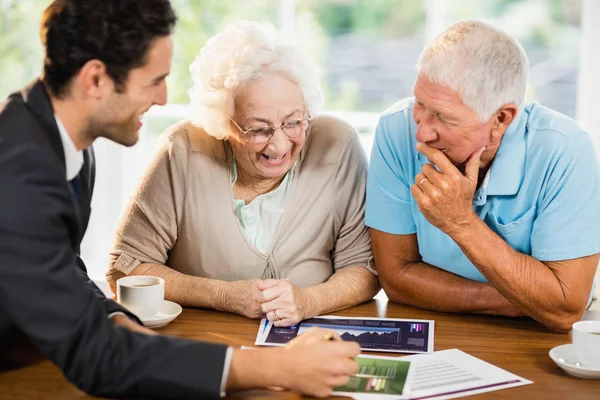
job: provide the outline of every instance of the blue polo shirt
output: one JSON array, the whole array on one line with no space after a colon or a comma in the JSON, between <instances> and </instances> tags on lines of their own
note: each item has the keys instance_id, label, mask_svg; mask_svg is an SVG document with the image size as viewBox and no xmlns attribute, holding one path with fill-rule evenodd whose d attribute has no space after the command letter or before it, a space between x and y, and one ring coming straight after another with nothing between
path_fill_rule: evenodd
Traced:
<instances>
[{"instance_id":1,"label":"blue polo shirt","mask_svg":"<svg viewBox=\"0 0 600 400\"><path fill-rule=\"evenodd\" d=\"M600 252L600 172L594 146L588 134L570 118L535 103L527 104L506 131L489 172L487 186L476 190L473 201L473 209L486 224L516 250L542 261L566 260L590 255ZM413 99L406 99L398 103L385 112L378 123L370 160L367 189L366 225L375 229L393 234L417 234L419 250L424 262L468 279L483 282L487 281L450 237L427 221L420 211L409 190L416 176L428 160L416 150L416 125L413 118Z\"/></svg>"}]
</instances>

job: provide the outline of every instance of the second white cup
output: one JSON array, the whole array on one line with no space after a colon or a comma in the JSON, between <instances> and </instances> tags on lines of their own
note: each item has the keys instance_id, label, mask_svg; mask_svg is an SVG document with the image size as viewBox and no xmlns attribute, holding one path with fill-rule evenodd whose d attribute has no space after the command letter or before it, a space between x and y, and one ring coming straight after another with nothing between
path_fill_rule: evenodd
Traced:
<instances>
[{"instance_id":1,"label":"second white cup","mask_svg":"<svg viewBox=\"0 0 600 400\"><path fill-rule=\"evenodd\" d=\"M164 300L164 281L162 278L150 276L129 276L121 278L117 281L117 301L122 305L141 319L150 318L156 315Z\"/></svg>"},{"instance_id":2,"label":"second white cup","mask_svg":"<svg viewBox=\"0 0 600 400\"><path fill-rule=\"evenodd\" d=\"M572 339L575 350L577 360L585 367L597 369L600 369L600 321L580 321L573 324Z\"/></svg>"}]
</instances>

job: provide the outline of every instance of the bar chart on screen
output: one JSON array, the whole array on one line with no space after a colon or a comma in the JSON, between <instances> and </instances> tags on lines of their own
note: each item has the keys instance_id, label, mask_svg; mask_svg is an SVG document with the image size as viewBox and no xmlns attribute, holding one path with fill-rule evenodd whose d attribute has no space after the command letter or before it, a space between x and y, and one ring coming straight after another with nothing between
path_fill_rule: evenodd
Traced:
<instances>
[{"instance_id":1,"label":"bar chart on screen","mask_svg":"<svg viewBox=\"0 0 600 400\"><path fill-rule=\"evenodd\" d=\"M350 327L346 325L339 325L333 324L329 325L309 323L302 323L298 331L298 335L302 334L303 332L311 327L325 327L336 331L343 340L354 341L361 343L369 343L394 344L398 344L400 339L400 328L370 327Z\"/></svg>"},{"instance_id":2,"label":"bar chart on screen","mask_svg":"<svg viewBox=\"0 0 600 400\"><path fill-rule=\"evenodd\" d=\"M335 331L342 340L358 342L363 350L390 352L417 353L426 353L434 351L434 320L417 320L382 318L373 318L369 319L332 316L326 316L308 319L289 327L276 327L265 319L261 324L255 345L283 345L310 328L317 327Z\"/></svg>"}]
</instances>

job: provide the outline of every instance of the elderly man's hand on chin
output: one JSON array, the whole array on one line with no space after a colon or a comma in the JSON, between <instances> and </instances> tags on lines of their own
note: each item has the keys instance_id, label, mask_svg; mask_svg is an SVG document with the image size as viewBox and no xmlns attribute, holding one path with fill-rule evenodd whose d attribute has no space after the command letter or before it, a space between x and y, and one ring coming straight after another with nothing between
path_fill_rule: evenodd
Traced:
<instances>
[{"instance_id":1,"label":"elderly man's hand on chin","mask_svg":"<svg viewBox=\"0 0 600 400\"><path fill-rule=\"evenodd\" d=\"M467 161L464 174L450 161L442 151L430 147L423 143L419 142L416 147L418 151L427 157L430 163L424 165L421 172L415 176L415 183L411 187L411 192L417 203L421 212L429 222L449 235L464 226L468 225L478 217L473 210L473 197L477 186L480 164L480 157L486 148L482 147L471 155Z\"/></svg>"}]
</instances>

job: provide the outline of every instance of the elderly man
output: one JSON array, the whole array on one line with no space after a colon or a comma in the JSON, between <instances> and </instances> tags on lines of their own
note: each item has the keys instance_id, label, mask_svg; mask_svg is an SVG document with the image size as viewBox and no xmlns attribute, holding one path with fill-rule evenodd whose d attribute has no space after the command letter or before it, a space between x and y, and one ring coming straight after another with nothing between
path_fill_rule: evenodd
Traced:
<instances>
[{"instance_id":1,"label":"elderly man","mask_svg":"<svg viewBox=\"0 0 600 400\"><path fill-rule=\"evenodd\" d=\"M524 104L528 67L528 60L521 46L506 34L482 22L467 21L454 24L439 36L423 51L418 64L418 76L414 89L414 98L401 101L386 112L378 124L368 177L366 223L370 227L375 260L381 284L391 300L437 311L531 317L553 330L565 332L580 318L590 301L594 274L598 264L600 248L600 207L596 206L600 195L600 174L593 144L587 133L571 119L536 103Z\"/></svg>"}]
</instances>

